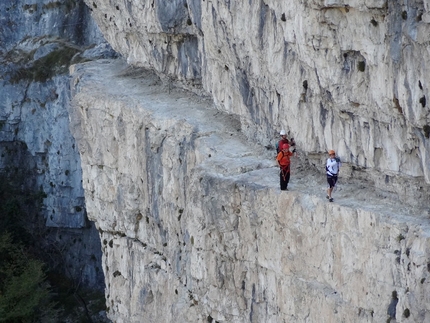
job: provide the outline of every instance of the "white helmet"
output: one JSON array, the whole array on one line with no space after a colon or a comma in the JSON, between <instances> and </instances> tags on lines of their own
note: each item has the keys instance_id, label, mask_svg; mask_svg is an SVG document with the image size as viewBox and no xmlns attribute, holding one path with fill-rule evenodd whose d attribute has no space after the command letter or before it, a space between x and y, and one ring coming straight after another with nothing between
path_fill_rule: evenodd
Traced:
<instances>
[{"instance_id":1,"label":"white helmet","mask_svg":"<svg viewBox=\"0 0 430 323\"><path fill-rule=\"evenodd\" d=\"M286 135L286 133L284 129L283 128L280 132L281 137L282 135Z\"/></svg>"}]
</instances>

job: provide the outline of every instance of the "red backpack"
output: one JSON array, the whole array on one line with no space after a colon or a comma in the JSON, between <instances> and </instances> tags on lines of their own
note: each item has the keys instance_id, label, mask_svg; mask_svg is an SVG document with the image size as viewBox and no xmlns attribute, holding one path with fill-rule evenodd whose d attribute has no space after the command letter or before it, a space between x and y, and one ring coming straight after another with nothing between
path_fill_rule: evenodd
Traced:
<instances>
[{"instance_id":1,"label":"red backpack","mask_svg":"<svg viewBox=\"0 0 430 323\"><path fill-rule=\"evenodd\" d=\"M282 150L278 153L277 160L282 167L286 167L290 165L290 156L293 154L289 151L285 152ZM283 144L281 148L282 149L288 149L289 147L289 145L287 144Z\"/></svg>"}]
</instances>

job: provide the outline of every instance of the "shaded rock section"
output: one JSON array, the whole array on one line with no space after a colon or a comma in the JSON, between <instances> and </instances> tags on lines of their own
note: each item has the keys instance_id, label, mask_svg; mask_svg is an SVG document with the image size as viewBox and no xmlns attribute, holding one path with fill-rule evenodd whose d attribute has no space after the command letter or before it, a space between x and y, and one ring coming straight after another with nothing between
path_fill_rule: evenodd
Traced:
<instances>
[{"instance_id":1,"label":"shaded rock section","mask_svg":"<svg viewBox=\"0 0 430 323\"><path fill-rule=\"evenodd\" d=\"M0 172L3 178L22 183L22 190L35 192L43 196L43 207L36 219L26 219L26 226L38 236L40 245L36 246L49 254L51 269L58 268L81 284L93 287L104 288L104 283L100 263L101 256L100 243L97 232L87 218L86 213L80 160L75 141L69 130L69 118L67 109L70 99L70 87L68 69L70 64L97 58L116 56L102 36L83 1L1 1L0 6L1 23L0 28L0 130Z\"/></svg>"}]
</instances>

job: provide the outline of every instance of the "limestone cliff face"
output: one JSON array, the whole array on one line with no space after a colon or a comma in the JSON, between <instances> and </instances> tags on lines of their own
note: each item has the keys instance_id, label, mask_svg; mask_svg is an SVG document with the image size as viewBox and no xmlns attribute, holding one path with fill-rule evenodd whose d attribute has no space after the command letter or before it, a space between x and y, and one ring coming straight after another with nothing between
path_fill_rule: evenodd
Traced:
<instances>
[{"instance_id":1,"label":"limestone cliff face","mask_svg":"<svg viewBox=\"0 0 430 323\"><path fill-rule=\"evenodd\" d=\"M124 62L103 61L73 66L71 124L82 158L83 182L88 213L100 231L110 319L119 322L344 322L429 321L429 241L428 212L430 175L429 54L430 1L291 1L243 1L175 0L127 1L86 0L107 41L124 57L129 65L153 70L161 79L145 71L127 68ZM293 173L292 192L279 193L272 152L260 147L272 145L275 133L283 127L296 139L302 159ZM325 203L323 174L313 172L305 161L320 167L326 151L334 147L344 162L341 187L335 204ZM201 96L172 88L175 83Z\"/></svg>"},{"instance_id":2,"label":"limestone cliff face","mask_svg":"<svg viewBox=\"0 0 430 323\"><path fill-rule=\"evenodd\" d=\"M42 228L41 233L37 230L41 245L55 246L55 252L60 251L52 260L62 266L67 267L67 273L88 286L104 286L100 266L101 255L97 233L86 217L80 158L74 139L69 130L69 118L67 109L70 99L70 86L68 68L71 62L107 56L113 52L102 36L83 1L60 0L62 1L36 0L34 1L0 1L0 173L6 178L19 179L28 190L42 191L46 197L40 214L41 222L51 229Z\"/></svg>"},{"instance_id":3,"label":"limestone cliff face","mask_svg":"<svg viewBox=\"0 0 430 323\"><path fill-rule=\"evenodd\" d=\"M420 178L430 184L430 139L429 92L430 74L428 45L430 30L430 4L429 0L405 2L378 0L354 1L329 1L325 0L293 1L262 0L256 1L224 1L164 0L112 2L101 0L87 0L87 4L109 43L126 58L129 64L154 69L166 78L181 81L188 87L201 85L201 90L212 97L217 108L240 117L243 131L251 138L266 144L280 128L285 128L297 141L302 150L317 162L315 154L335 148L345 161L352 163L358 169L367 169L366 177L380 187L393 184L393 191L401 191L396 183L396 176Z\"/></svg>"},{"instance_id":4,"label":"limestone cliff face","mask_svg":"<svg viewBox=\"0 0 430 323\"><path fill-rule=\"evenodd\" d=\"M67 66L75 55L79 55L87 46L99 44L103 39L83 1L49 1L33 1L29 4L22 1L2 1L0 8L3 23L0 29L0 70L2 74L0 90L0 142L2 147L9 147L2 151L1 168L17 166L12 157L20 155L18 144L23 143L23 152L31 156L34 162L22 166L19 171L23 172L25 167L29 169L29 181L35 182L33 185L46 193L47 197L44 202L46 209L46 222L48 226L80 228L85 226L85 205L81 182L82 176L79 155L68 127L67 105L70 99ZM10 148L10 143L15 143L15 149Z\"/></svg>"},{"instance_id":5,"label":"limestone cliff face","mask_svg":"<svg viewBox=\"0 0 430 323\"><path fill-rule=\"evenodd\" d=\"M94 220L101 235L109 317L115 322L384 322L395 319L399 322L426 322L430 320L429 284L430 242L427 210L420 211L367 188L362 190L351 178L351 186L337 192L337 203L327 203L324 196L324 176L305 168L297 159L293 160L293 176L289 192L279 192L278 173L273 161L273 153L241 134L239 118L215 110L211 101L162 84L156 76L147 71L131 69L124 62L104 60L72 66L72 87L74 104L70 111L72 132L78 144L82 160L83 181L89 218Z\"/></svg>"}]
</instances>

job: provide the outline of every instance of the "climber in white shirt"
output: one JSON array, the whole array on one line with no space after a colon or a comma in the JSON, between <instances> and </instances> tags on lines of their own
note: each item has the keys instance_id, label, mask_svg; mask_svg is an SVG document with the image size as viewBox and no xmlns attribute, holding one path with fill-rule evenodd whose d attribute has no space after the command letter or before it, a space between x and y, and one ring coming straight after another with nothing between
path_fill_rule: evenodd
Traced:
<instances>
[{"instance_id":1,"label":"climber in white shirt","mask_svg":"<svg viewBox=\"0 0 430 323\"><path fill-rule=\"evenodd\" d=\"M329 150L328 155L329 153L329 158L327 159L326 166L327 179L328 185L327 194L326 198L331 202L333 202L332 193L337 181L340 168L341 164L340 160L336 155L335 151L333 150Z\"/></svg>"}]
</instances>

